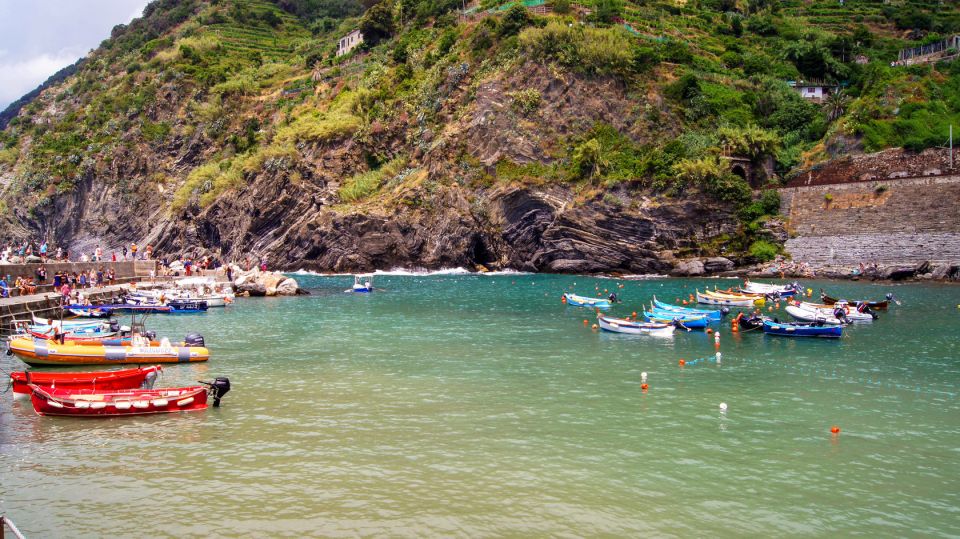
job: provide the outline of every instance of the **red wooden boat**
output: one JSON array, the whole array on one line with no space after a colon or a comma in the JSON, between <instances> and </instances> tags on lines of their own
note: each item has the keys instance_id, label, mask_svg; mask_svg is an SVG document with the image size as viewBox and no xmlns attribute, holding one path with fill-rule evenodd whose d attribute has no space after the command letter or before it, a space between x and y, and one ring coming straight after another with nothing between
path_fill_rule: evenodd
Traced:
<instances>
[{"instance_id":1,"label":"red wooden boat","mask_svg":"<svg viewBox=\"0 0 960 539\"><path fill-rule=\"evenodd\" d=\"M39 415L80 417L106 417L204 410L207 406L208 394L212 396L215 406L219 406L220 398L230 390L230 384L228 378L218 378L213 382L200 382L204 385L173 388L117 390L113 391L77 390L43 387L30 384L32 405Z\"/></svg>"},{"instance_id":2,"label":"red wooden boat","mask_svg":"<svg viewBox=\"0 0 960 539\"><path fill-rule=\"evenodd\" d=\"M10 376L14 393L30 394L29 384L33 384L42 387L52 387L71 390L86 389L104 391L143 388L150 388L162 368L158 366L154 366L112 371L86 372L12 372Z\"/></svg>"}]
</instances>

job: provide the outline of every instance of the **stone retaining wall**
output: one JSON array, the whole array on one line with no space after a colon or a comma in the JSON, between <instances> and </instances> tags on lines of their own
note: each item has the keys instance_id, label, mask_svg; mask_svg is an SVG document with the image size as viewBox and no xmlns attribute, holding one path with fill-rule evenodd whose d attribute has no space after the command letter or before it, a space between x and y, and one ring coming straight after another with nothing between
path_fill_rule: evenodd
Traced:
<instances>
[{"instance_id":1,"label":"stone retaining wall","mask_svg":"<svg viewBox=\"0 0 960 539\"><path fill-rule=\"evenodd\" d=\"M875 262L882 266L925 262L960 262L960 176L940 176L866 181L853 183L785 188L781 190L781 212L788 217L788 228L792 237L786 242L786 249L796 261L807 262L816 267L857 266L861 261L868 264Z\"/></svg>"}]
</instances>

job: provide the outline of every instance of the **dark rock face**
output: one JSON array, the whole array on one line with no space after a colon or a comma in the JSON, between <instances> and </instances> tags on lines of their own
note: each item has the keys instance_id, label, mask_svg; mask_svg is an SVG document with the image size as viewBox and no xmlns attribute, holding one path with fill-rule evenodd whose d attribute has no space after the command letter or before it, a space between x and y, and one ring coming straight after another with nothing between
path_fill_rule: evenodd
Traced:
<instances>
[{"instance_id":1,"label":"dark rock face","mask_svg":"<svg viewBox=\"0 0 960 539\"><path fill-rule=\"evenodd\" d=\"M159 235L157 245L165 251L202 251L241 261L251 252L276 268L345 272L397 267L467 267L510 268L528 271L567 273L668 273L674 266L658 254L666 249L687 248L735 229L735 217L702 200L673 201L644 207L631 200L629 207L598 200L576 203L572 191L561 187L538 190L523 188L502 188L480 193L472 203L467 201L468 192L453 184L434 193L428 209L407 207L379 208L363 213L340 213L303 195L297 196L271 182L257 183L243 196L221 200L187 222L171 221ZM704 262L709 271L727 271L734 264L725 258L712 258ZM270 205L261 208L257 200L271 200Z\"/></svg>"}]
</instances>

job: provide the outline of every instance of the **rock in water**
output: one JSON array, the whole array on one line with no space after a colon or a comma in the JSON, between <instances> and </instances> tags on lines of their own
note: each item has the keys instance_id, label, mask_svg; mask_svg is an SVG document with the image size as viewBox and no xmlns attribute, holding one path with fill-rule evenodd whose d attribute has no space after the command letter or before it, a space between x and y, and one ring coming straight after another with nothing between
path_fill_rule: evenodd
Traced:
<instances>
[{"instance_id":1,"label":"rock in water","mask_svg":"<svg viewBox=\"0 0 960 539\"><path fill-rule=\"evenodd\" d=\"M296 280L280 273L270 272L263 272L256 268L245 273L238 267L234 266L233 270L235 277L233 283L235 289L241 294L245 293L251 296L295 295L302 293Z\"/></svg>"},{"instance_id":2,"label":"rock in water","mask_svg":"<svg viewBox=\"0 0 960 539\"><path fill-rule=\"evenodd\" d=\"M299 286L296 280L292 278L287 278L279 284L276 289L276 293L279 295L297 295L299 292Z\"/></svg>"}]
</instances>

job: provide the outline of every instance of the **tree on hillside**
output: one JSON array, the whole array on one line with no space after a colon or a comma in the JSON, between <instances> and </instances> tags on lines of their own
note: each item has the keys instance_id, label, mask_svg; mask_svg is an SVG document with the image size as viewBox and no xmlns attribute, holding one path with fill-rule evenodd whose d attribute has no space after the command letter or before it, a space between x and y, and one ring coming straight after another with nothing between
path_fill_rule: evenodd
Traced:
<instances>
[{"instance_id":1,"label":"tree on hillside","mask_svg":"<svg viewBox=\"0 0 960 539\"><path fill-rule=\"evenodd\" d=\"M845 111L849 103L849 97L839 91L830 94L824 99L823 104L824 110L829 121L834 121L841 117Z\"/></svg>"},{"instance_id":2,"label":"tree on hillside","mask_svg":"<svg viewBox=\"0 0 960 539\"><path fill-rule=\"evenodd\" d=\"M360 29L363 35L365 42L375 45L381 41L388 38L394 34L394 24L392 11L388 2L382 2L370 8L364 15L360 24Z\"/></svg>"},{"instance_id":3,"label":"tree on hillside","mask_svg":"<svg viewBox=\"0 0 960 539\"><path fill-rule=\"evenodd\" d=\"M622 16L624 5L623 0L597 0L596 5L596 10L593 16L597 22L610 23L614 22L614 19Z\"/></svg>"}]
</instances>

